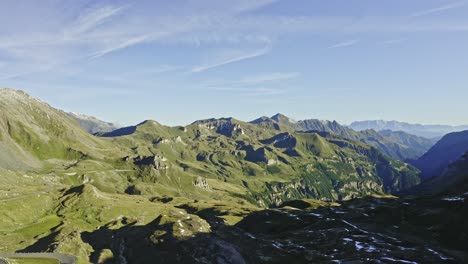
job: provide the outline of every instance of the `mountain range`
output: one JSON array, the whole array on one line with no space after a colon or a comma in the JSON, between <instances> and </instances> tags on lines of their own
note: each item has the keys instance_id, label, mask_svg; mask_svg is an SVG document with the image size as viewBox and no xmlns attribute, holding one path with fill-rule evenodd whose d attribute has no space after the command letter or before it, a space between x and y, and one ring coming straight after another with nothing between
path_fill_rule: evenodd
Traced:
<instances>
[{"instance_id":1,"label":"mountain range","mask_svg":"<svg viewBox=\"0 0 468 264\"><path fill-rule=\"evenodd\" d=\"M293 121L292 119L281 114L277 114L269 118L265 116L250 122L267 128L279 130L326 133L336 135L350 140L362 142L378 149L383 153L392 158L404 161L418 158L424 154L436 141L413 135L400 131L389 131L389 130L377 132L376 130L371 129L360 131L356 131L348 127L341 125L335 121L331 121L314 119L310 119L298 121Z\"/></svg>"},{"instance_id":2,"label":"mountain range","mask_svg":"<svg viewBox=\"0 0 468 264\"><path fill-rule=\"evenodd\" d=\"M443 136L449 133L461 131L468 130L468 125L460 126L438 125L431 125L413 124L402 122L394 121L372 120L367 121L360 121L352 122L349 127L358 131L364 130L371 129L378 131L385 130L398 131L402 131L411 134L431 139L439 139Z\"/></svg>"},{"instance_id":3,"label":"mountain range","mask_svg":"<svg viewBox=\"0 0 468 264\"><path fill-rule=\"evenodd\" d=\"M136 125L94 134L87 124L21 91L0 88L0 250L6 252L58 252L76 256L79 263L150 263L156 259L162 263L326 263L333 261L357 261L374 260L387 263L392 260L417 261L431 263L468 260L465 241L468 229L463 219L467 213L463 209L466 192L466 148L461 154L467 133L449 134L432 147L434 141L399 131L353 130L334 121L309 120L295 121L281 114L246 122L231 118L213 118L195 121L189 125L169 127L152 120L146 120ZM437 169L444 167L440 174L429 181L425 174L425 163L438 164ZM410 192L410 197L398 199L391 194ZM430 198L410 198L420 193L430 193ZM453 156L443 156L455 148ZM414 166L404 161L414 158Z\"/></svg>"}]
</instances>

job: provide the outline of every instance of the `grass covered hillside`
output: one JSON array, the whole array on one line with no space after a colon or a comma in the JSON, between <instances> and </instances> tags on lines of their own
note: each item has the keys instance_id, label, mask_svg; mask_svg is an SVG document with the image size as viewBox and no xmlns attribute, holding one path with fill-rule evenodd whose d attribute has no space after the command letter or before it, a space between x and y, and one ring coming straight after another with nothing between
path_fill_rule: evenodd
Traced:
<instances>
[{"instance_id":1,"label":"grass covered hillside","mask_svg":"<svg viewBox=\"0 0 468 264\"><path fill-rule=\"evenodd\" d=\"M54 163L54 160L61 160L76 161L86 159L92 159L101 160L107 158L116 152L115 147L104 141L90 135L80 127L76 121L70 118L63 112L53 108L47 104L40 101L30 96L23 92L9 89L0 89L0 165L5 168L38 168L47 163Z\"/></svg>"},{"instance_id":2,"label":"grass covered hillside","mask_svg":"<svg viewBox=\"0 0 468 264\"><path fill-rule=\"evenodd\" d=\"M382 131L378 132L372 129L368 130L356 131L351 128L341 125L335 121L331 121L314 119L310 119L295 121L282 114L276 114L270 118L268 117L262 117L250 122L266 129L272 129L284 131L315 132L327 133L339 136L350 140L362 142L376 148L386 155L392 158L404 161L411 159L417 159L430 149L435 142L431 140L416 136L400 131Z\"/></svg>"},{"instance_id":3,"label":"grass covered hillside","mask_svg":"<svg viewBox=\"0 0 468 264\"><path fill-rule=\"evenodd\" d=\"M347 199L373 193L392 192L415 185L419 182L416 169L402 162L390 159L375 149L358 141L352 141L333 135L315 133L291 132L283 132L229 118L197 121L187 127L166 127L154 121L146 121L133 128L121 129L134 132L120 136L113 132L105 135L118 145L127 147L134 152L129 156L122 158L123 162L122 166L135 166L139 172L132 181L136 183L128 192L151 194L153 188L148 183L163 187L173 186L172 191L180 195L194 188L209 190L218 186L233 186L237 191L231 190L231 195L243 197L258 205L274 205L293 198L313 198L331 200Z\"/></svg>"},{"instance_id":4,"label":"grass covered hillside","mask_svg":"<svg viewBox=\"0 0 468 264\"><path fill-rule=\"evenodd\" d=\"M169 127L152 120L96 136L91 135L64 113L20 91L0 89L0 252L54 252L70 254L78 257L80 263L107 263L127 258L140 264L155 256L166 256L168 261L173 260L170 249L194 236L210 237L208 245L227 254L231 249L209 235L222 226L233 226L253 212L297 199L317 199L317 205L371 195L382 195L411 187L419 183L418 171L408 164L391 158L370 145L334 134L317 131L300 132L276 121L266 124L262 122L245 122L230 118L200 120L184 127ZM154 256L139 253L154 249Z\"/></svg>"}]
</instances>

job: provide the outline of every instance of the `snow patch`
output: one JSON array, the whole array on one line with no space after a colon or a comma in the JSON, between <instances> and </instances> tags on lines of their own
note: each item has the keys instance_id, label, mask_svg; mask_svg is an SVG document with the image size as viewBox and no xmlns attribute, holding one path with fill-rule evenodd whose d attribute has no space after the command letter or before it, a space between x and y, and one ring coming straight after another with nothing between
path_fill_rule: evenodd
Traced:
<instances>
[{"instance_id":1,"label":"snow patch","mask_svg":"<svg viewBox=\"0 0 468 264\"><path fill-rule=\"evenodd\" d=\"M383 257L380 259L385 260L386 260L399 263L417 264L418 264L418 262L408 261L409 260L396 259L388 257Z\"/></svg>"}]
</instances>

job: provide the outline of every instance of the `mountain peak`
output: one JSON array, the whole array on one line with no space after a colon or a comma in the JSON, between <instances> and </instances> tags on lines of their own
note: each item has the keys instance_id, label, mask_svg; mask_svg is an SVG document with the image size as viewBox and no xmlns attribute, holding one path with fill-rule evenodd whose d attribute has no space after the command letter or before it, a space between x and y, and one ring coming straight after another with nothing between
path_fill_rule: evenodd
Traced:
<instances>
[{"instance_id":1,"label":"mountain peak","mask_svg":"<svg viewBox=\"0 0 468 264\"><path fill-rule=\"evenodd\" d=\"M21 101L32 100L38 101L40 102L41 101L35 98L34 98L22 90L17 90L9 88L0 88L0 97L4 100L17 100Z\"/></svg>"},{"instance_id":2,"label":"mountain peak","mask_svg":"<svg viewBox=\"0 0 468 264\"><path fill-rule=\"evenodd\" d=\"M141 122L142 123L137 124L137 126L146 125L161 125L160 123L155 120L151 119L148 119Z\"/></svg>"},{"instance_id":3,"label":"mountain peak","mask_svg":"<svg viewBox=\"0 0 468 264\"><path fill-rule=\"evenodd\" d=\"M271 118L266 116L262 116L258 118L249 122L250 123L254 124L258 124L266 121L271 120Z\"/></svg>"},{"instance_id":4,"label":"mountain peak","mask_svg":"<svg viewBox=\"0 0 468 264\"><path fill-rule=\"evenodd\" d=\"M69 112L71 113L66 113L68 116L76 120L80 125L83 128L92 134L111 132L121 127L117 124L109 122L103 121L93 116L91 116L79 113L73 112Z\"/></svg>"},{"instance_id":5,"label":"mountain peak","mask_svg":"<svg viewBox=\"0 0 468 264\"><path fill-rule=\"evenodd\" d=\"M276 114L271 117L271 119L279 123L283 122L296 123L296 121L290 118L283 114L279 113Z\"/></svg>"},{"instance_id":6,"label":"mountain peak","mask_svg":"<svg viewBox=\"0 0 468 264\"><path fill-rule=\"evenodd\" d=\"M270 118L273 119L288 118L286 115L280 113L278 113L274 115Z\"/></svg>"}]
</instances>

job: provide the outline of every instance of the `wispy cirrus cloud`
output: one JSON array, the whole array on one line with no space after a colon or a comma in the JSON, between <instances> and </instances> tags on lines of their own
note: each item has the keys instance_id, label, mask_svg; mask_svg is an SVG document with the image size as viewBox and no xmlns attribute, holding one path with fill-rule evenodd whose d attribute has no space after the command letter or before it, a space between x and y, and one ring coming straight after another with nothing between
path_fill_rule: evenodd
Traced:
<instances>
[{"instance_id":1,"label":"wispy cirrus cloud","mask_svg":"<svg viewBox=\"0 0 468 264\"><path fill-rule=\"evenodd\" d=\"M271 47L268 46L263 48L255 50L230 50L224 51L219 54L215 55L213 59L210 59L210 61L199 65L192 68L191 72L195 73L199 73L207 70L223 66L232 63L245 60L251 59L262 56L267 54L271 51Z\"/></svg>"},{"instance_id":2,"label":"wispy cirrus cloud","mask_svg":"<svg viewBox=\"0 0 468 264\"><path fill-rule=\"evenodd\" d=\"M87 64L90 58L94 60L105 60L106 55L135 47L142 44L148 49L161 44L169 46L176 45L198 52L197 48L212 45L214 48L200 52L189 62L184 63L186 67L183 71L198 73L226 65L265 56L273 51L274 42L279 41L285 36L328 33L337 36L354 34L353 36L364 33L457 32L468 32L468 19L415 20L410 23L403 17L368 17L307 15L283 15L275 13L260 13L254 12L277 2L273 0L241 0L235 1L199 0L190 0L187 8L180 8L175 0L163 5L153 5L152 1L142 2L137 1L130 5L109 4L105 5L86 6L78 1L66 4L73 6L65 8L64 3L54 1L41 3L44 12L38 14L35 7L28 10L29 6L19 5L18 13L10 12L7 5L0 3L0 56L6 65L2 76L19 76L36 71L48 71L73 64ZM460 7L466 2L458 2L435 8L416 12L412 16L417 17ZM330 49L349 47L359 43L358 38L331 45ZM65 9L70 12L61 12ZM158 63L168 63L164 61Z\"/></svg>"},{"instance_id":3,"label":"wispy cirrus cloud","mask_svg":"<svg viewBox=\"0 0 468 264\"><path fill-rule=\"evenodd\" d=\"M258 0L254 1L239 1L239 5L236 7L236 11L239 12L248 12L256 10L270 5L274 3L280 1L278 0Z\"/></svg>"},{"instance_id":4,"label":"wispy cirrus cloud","mask_svg":"<svg viewBox=\"0 0 468 264\"><path fill-rule=\"evenodd\" d=\"M225 92L241 96L267 96L283 94L289 91L286 89L278 87L266 87L262 86L254 87L246 87L226 86L215 86L206 88L205 89L209 91L221 92Z\"/></svg>"},{"instance_id":5,"label":"wispy cirrus cloud","mask_svg":"<svg viewBox=\"0 0 468 264\"><path fill-rule=\"evenodd\" d=\"M243 76L236 80L212 80L202 83L200 87L203 89L225 90L247 89L251 89L254 87L263 86L268 84L269 86L279 84L299 78L301 74L298 72L264 72L253 75Z\"/></svg>"},{"instance_id":6,"label":"wispy cirrus cloud","mask_svg":"<svg viewBox=\"0 0 468 264\"><path fill-rule=\"evenodd\" d=\"M77 35L81 34L93 29L111 18L117 15L123 11L125 7L123 6L114 6L109 5L105 6L89 8L86 12L85 10L70 27L71 28L66 29L64 33L65 38L72 38Z\"/></svg>"},{"instance_id":7,"label":"wispy cirrus cloud","mask_svg":"<svg viewBox=\"0 0 468 264\"><path fill-rule=\"evenodd\" d=\"M354 40L350 40L342 42L329 46L328 49L332 49L348 47L358 44L361 41L356 39Z\"/></svg>"},{"instance_id":8,"label":"wispy cirrus cloud","mask_svg":"<svg viewBox=\"0 0 468 264\"><path fill-rule=\"evenodd\" d=\"M301 74L298 72L265 72L252 75L244 76L236 80L212 80L201 84L197 89L222 93L228 93L234 96L251 97L261 97L268 96L271 98L277 95L284 94L290 92L294 89L290 87L285 88L285 85L294 79L299 78Z\"/></svg>"},{"instance_id":9,"label":"wispy cirrus cloud","mask_svg":"<svg viewBox=\"0 0 468 264\"><path fill-rule=\"evenodd\" d=\"M91 56L90 59L95 59L106 55L107 54L120 50L139 44L149 40L149 36L147 35L141 35L143 36L139 36L133 37L115 45L116 46L111 46L104 49L98 51Z\"/></svg>"},{"instance_id":10,"label":"wispy cirrus cloud","mask_svg":"<svg viewBox=\"0 0 468 264\"><path fill-rule=\"evenodd\" d=\"M415 18L424 16L440 12L458 8L463 6L467 4L467 2L465 1L459 1L461 2L457 2L441 6L433 8L423 10L419 11L413 13L408 16L410 18Z\"/></svg>"},{"instance_id":11,"label":"wispy cirrus cloud","mask_svg":"<svg viewBox=\"0 0 468 264\"><path fill-rule=\"evenodd\" d=\"M245 77L239 80L238 84L258 84L270 82L277 82L289 80L297 78L300 76L300 72L272 72L270 73L262 73L252 76Z\"/></svg>"}]
</instances>

